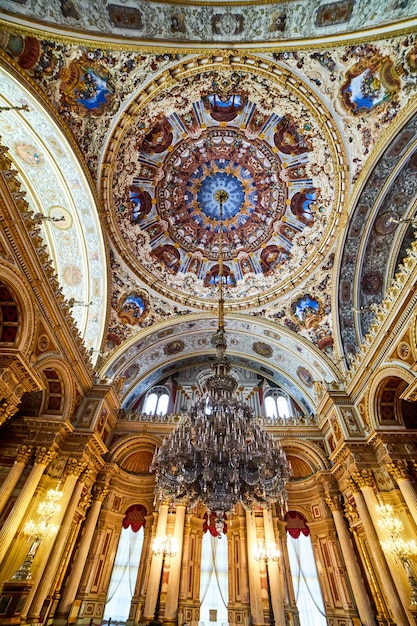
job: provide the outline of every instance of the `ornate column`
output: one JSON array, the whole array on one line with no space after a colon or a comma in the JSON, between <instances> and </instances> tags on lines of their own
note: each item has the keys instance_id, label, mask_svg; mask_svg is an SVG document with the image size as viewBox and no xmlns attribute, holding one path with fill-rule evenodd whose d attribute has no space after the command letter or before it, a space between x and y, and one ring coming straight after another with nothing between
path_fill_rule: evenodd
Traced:
<instances>
[{"instance_id":1,"label":"ornate column","mask_svg":"<svg viewBox=\"0 0 417 626\"><path fill-rule=\"evenodd\" d=\"M31 456L33 449L31 446L22 445L17 448L15 461L9 473L0 488L0 514L1 514L11 495L27 463Z\"/></svg>"},{"instance_id":2,"label":"ornate column","mask_svg":"<svg viewBox=\"0 0 417 626\"><path fill-rule=\"evenodd\" d=\"M246 512L247 542L248 550L248 567L249 581L250 599L251 621L252 626L256 626L264 624L264 619L262 603L261 588L258 563L255 561L253 553L257 546L257 538L255 520L254 515L247 511Z\"/></svg>"},{"instance_id":3,"label":"ornate column","mask_svg":"<svg viewBox=\"0 0 417 626\"><path fill-rule=\"evenodd\" d=\"M362 475L357 476L361 483L360 489L354 480L349 480L349 485L352 490L355 502L370 548L371 552L376 564L381 584L384 590L384 600L389 608L395 623L405 625L410 623L400 599L385 558L371 517L368 508L368 504L365 499L364 491L368 498L371 507L375 497L370 482L369 474ZM372 496L368 493L372 490Z\"/></svg>"},{"instance_id":4,"label":"ornate column","mask_svg":"<svg viewBox=\"0 0 417 626\"><path fill-rule=\"evenodd\" d=\"M152 621L157 598L158 592L158 586L161 573L161 559L152 554L149 579L148 582L144 610L144 614L143 621ZM168 504L161 504L159 510L155 537L163 537L166 533L166 528L169 508Z\"/></svg>"},{"instance_id":5,"label":"ornate column","mask_svg":"<svg viewBox=\"0 0 417 626\"><path fill-rule=\"evenodd\" d=\"M66 472L67 476L63 486L63 500L62 505L63 513L61 516L62 522L54 542L48 559L44 561L44 565L40 575L40 579L38 585L34 588L29 596L28 604L32 600L28 613L28 615L32 621L36 620L40 616L43 604L46 598L51 592L51 586L60 563L75 512L79 502L84 485L83 481L78 481L79 476L85 467L85 464L75 459L69 459L67 463Z\"/></svg>"},{"instance_id":6,"label":"ornate column","mask_svg":"<svg viewBox=\"0 0 417 626\"><path fill-rule=\"evenodd\" d=\"M45 469L56 455L56 451L42 447L37 451L34 465L19 495L11 512L5 522L0 532L0 565L8 552L10 547L27 510L29 504L45 470Z\"/></svg>"},{"instance_id":7,"label":"ornate column","mask_svg":"<svg viewBox=\"0 0 417 626\"><path fill-rule=\"evenodd\" d=\"M369 598L367 594L360 570L345 521L339 496L329 496L325 500L332 513L336 529L350 582L361 622L365 626L375 626L375 619Z\"/></svg>"},{"instance_id":8,"label":"ornate column","mask_svg":"<svg viewBox=\"0 0 417 626\"><path fill-rule=\"evenodd\" d=\"M85 566L92 541L103 502L108 492L107 486L98 485L94 485L92 491L93 501L82 530L82 535L76 556L73 563L63 591L54 623L59 623L61 619L66 625L73 603L75 600L78 589Z\"/></svg>"},{"instance_id":9,"label":"ornate column","mask_svg":"<svg viewBox=\"0 0 417 626\"><path fill-rule=\"evenodd\" d=\"M391 476L395 479L407 505L411 515L416 525L417 525L417 495L413 485L410 479L410 476L408 470L408 462L405 460L401 460L390 463L388 463L386 467ZM417 471L417 463L414 461L415 468Z\"/></svg>"},{"instance_id":10,"label":"ornate column","mask_svg":"<svg viewBox=\"0 0 417 626\"><path fill-rule=\"evenodd\" d=\"M168 586L165 609L164 616L164 622L168 622L173 624L177 623L178 604L183 546L184 526L186 507L185 505L180 504L175 506L175 516L174 537L178 549L177 554L170 559L170 583Z\"/></svg>"},{"instance_id":11,"label":"ornate column","mask_svg":"<svg viewBox=\"0 0 417 626\"><path fill-rule=\"evenodd\" d=\"M283 586L279 570L278 561L269 561L266 565L269 569L271 597L275 619L277 626L286 626L285 614L284 607ZM264 521L265 543L270 544L277 545L274 529L272 515L271 511L264 510L263 513Z\"/></svg>"}]
</instances>

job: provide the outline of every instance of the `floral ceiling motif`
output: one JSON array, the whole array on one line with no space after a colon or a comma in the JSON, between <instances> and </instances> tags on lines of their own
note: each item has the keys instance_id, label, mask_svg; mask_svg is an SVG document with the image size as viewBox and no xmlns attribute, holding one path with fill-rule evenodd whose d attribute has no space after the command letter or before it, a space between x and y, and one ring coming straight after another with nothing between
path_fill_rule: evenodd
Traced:
<instances>
[{"instance_id":1,"label":"floral ceiling motif","mask_svg":"<svg viewBox=\"0 0 417 626\"><path fill-rule=\"evenodd\" d=\"M329 122L325 130L315 108L318 104L310 94L310 102L302 95L303 85L295 82L291 91L276 78L241 69L225 71L215 68L197 72L178 81L171 89L165 87L163 102L158 94L132 118L127 128L123 116L114 134L118 135L118 149L111 152L106 160L111 164L112 179L104 180L105 187L113 189L108 208L121 237L116 242L130 266L147 282L146 273L151 271L153 288L165 293L168 286L173 297L181 302L186 297L193 300L194 306L217 297L220 229L222 229L224 275L228 287L225 298L242 306L261 296L270 299L282 288L292 289L306 272L317 264L317 259L331 243L343 204L341 188L344 172L335 170L336 150L340 164L343 159L337 131ZM217 193L220 189L226 193L221 216Z\"/></svg>"},{"instance_id":2,"label":"floral ceiling motif","mask_svg":"<svg viewBox=\"0 0 417 626\"><path fill-rule=\"evenodd\" d=\"M36 0L3 0L2 7L11 13L30 20L30 24L51 25L82 32L89 32L97 35L110 34L124 39L188 42L260 42L299 39L364 30L411 18L417 14L417 3L413 0L388 0L384 2L377 0L333 0L292 0L273 2L265 2L230 0L223 5L216 2L186 2L182 3L147 0L136 0L134 4L127 4L125 0L62 0L53 3Z\"/></svg>"}]
</instances>

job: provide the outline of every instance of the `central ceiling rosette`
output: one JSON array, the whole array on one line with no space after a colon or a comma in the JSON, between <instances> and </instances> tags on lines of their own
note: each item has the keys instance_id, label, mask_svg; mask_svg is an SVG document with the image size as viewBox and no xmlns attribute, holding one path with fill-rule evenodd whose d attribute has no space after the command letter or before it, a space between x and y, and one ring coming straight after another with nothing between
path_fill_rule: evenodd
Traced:
<instances>
[{"instance_id":1,"label":"central ceiling rosette","mask_svg":"<svg viewBox=\"0 0 417 626\"><path fill-rule=\"evenodd\" d=\"M293 288L318 265L331 244L343 204L341 179L345 176L339 136L321 105L301 83L280 80L277 73L268 75L252 67L237 71L205 67L191 75L188 63L183 79L179 68L172 82L157 81L154 94L150 88L145 98L139 95L126 118L122 116L110 143L108 176L104 182L104 196L109 204L109 218L113 223L114 244L124 260L143 282L151 280L153 288L176 301L201 306L215 303L219 269L220 215L216 192L223 190L228 195L223 207L222 232L226 305L243 308L261 300L265 302Z\"/></svg>"},{"instance_id":2,"label":"central ceiling rosette","mask_svg":"<svg viewBox=\"0 0 417 626\"><path fill-rule=\"evenodd\" d=\"M180 141L174 151L168 155L163 164L164 179L156 184L157 210L161 218L167 222L169 236L186 251L192 253L199 251L207 260L217 260L219 255L218 242L220 223L219 204L216 200L216 191L223 190L227 192L227 199L223 206L223 252L225 260L233 259L239 251L247 253L257 249L272 236L275 222L280 219L285 210L286 191L280 179L281 167L279 158L266 143L258 140L250 143L239 129L221 129L215 128L204 132L200 139Z\"/></svg>"}]
</instances>

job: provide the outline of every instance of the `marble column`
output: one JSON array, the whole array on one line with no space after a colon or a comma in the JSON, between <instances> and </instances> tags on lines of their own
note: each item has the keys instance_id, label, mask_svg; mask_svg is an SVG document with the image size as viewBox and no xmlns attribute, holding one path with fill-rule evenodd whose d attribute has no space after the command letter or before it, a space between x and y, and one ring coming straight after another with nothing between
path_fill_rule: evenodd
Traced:
<instances>
[{"instance_id":1,"label":"marble column","mask_svg":"<svg viewBox=\"0 0 417 626\"><path fill-rule=\"evenodd\" d=\"M66 624L72 605L75 600L82 574L84 570L99 516L103 502L106 497L109 489L100 485L94 485L92 490L93 500L82 530L82 534L78 549L63 591L58 607L58 609L54 623L58 623L62 619L64 624Z\"/></svg>"},{"instance_id":2,"label":"marble column","mask_svg":"<svg viewBox=\"0 0 417 626\"><path fill-rule=\"evenodd\" d=\"M254 557L253 553L258 544L254 514L246 510L247 543L248 549L248 564L249 584L250 596L251 624L254 626L258 626L264 624L264 619L262 602L261 587L259 572L259 566Z\"/></svg>"},{"instance_id":3,"label":"marble column","mask_svg":"<svg viewBox=\"0 0 417 626\"><path fill-rule=\"evenodd\" d=\"M282 584L277 561L271 561L265 563L265 567L268 567L269 572L270 584L271 598L276 624L278 626L286 626L284 606L284 599L282 591ZM265 510L263 511L264 521L265 543L270 544L277 545L274 529L272 516L272 512Z\"/></svg>"},{"instance_id":4,"label":"marble column","mask_svg":"<svg viewBox=\"0 0 417 626\"><path fill-rule=\"evenodd\" d=\"M0 489L0 514L1 514L11 495L27 463L31 456L33 449L31 446L22 445L17 448L15 461Z\"/></svg>"},{"instance_id":5,"label":"marble column","mask_svg":"<svg viewBox=\"0 0 417 626\"><path fill-rule=\"evenodd\" d=\"M152 554L149 579L148 582L144 610L143 621L151 621L153 618L158 594L159 582L161 574L161 557ZM155 538L163 538L166 534L166 530L169 506L166 504L161 504L159 510Z\"/></svg>"},{"instance_id":6,"label":"marble column","mask_svg":"<svg viewBox=\"0 0 417 626\"><path fill-rule=\"evenodd\" d=\"M176 505L175 510L175 516L174 537L178 550L176 556L170 558L169 583L167 593L164 615L164 621L177 623L177 619L180 579L183 547L184 527L186 505Z\"/></svg>"},{"instance_id":7,"label":"marble column","mask_svg":"<svg viewBox=\"0 0 417 626\"><path fill-rule=\"evenodd\" d=\"M401 460L387 464L387 469L391 476L395 479L407 505L410 513L417 527L417 495L412 482L411 482L408 470L408 464L406 460ZM417 463L414 463L416 471L417 469Z\"/></svg>"},{"instance_id":8,"label":"marble column","mask_svg":"<svg viewBox=\"0 0 417 626\"><path fill-rule=\"evenodd\" d=\"M62 489L63 495L62 508L63 512L61 516L62 522L48 558L44 563L43 571L40 574L40 579L38 585L34 588L29 596L28 606L31 602L28 615L32 620L36 620L40 615L44 601L50 592L53 581L61 561L73 520L82 492L84 485L84 481L77 480L84 468L84 464L76 462L69 465L67 471L67 475Z\"/></svg>"},{"instance_id":9,"label":"marble column","mask_svg":"<svg viewBox=\"0 0 417 626\"><path fill-rule=\"evenodd\" d=\"M410 623L400 599L386 560L384 555L364 496L363 491L369 496L368 491L373 489L369 486L366 486L362 480L360 489L354 480L348 483L352 490L357 510L365 532L373 558L377 567L377 572L384 591L384 598L387 605L396 624L406 625Z\"/></svg>"},{"instance_id":10,"label":"marble column","mask_svg":"<svg viewBox=\"0 0 417 626\"><path fill-rule=\"evenodd\" d=\"M327 497L326 501L332 513L345 564L360 619L363 626L375 626L376 623L374 613L367 593L359 566L342 510L341 501L337 495L332 497Z\"/></svg>"},{"instance_id":11,"label":"marble column","mask_svg":"<svg viewBox=\"0 0 417 626\"><path fill-rule=\"evenodd\" d=\"M27 510L29 504L46 468L55 456L57 452L42 448L37 451L34 465L17 499L13 508L0 531L0 564L8 553L11 545Z\"/></svg>"}]
</instances>

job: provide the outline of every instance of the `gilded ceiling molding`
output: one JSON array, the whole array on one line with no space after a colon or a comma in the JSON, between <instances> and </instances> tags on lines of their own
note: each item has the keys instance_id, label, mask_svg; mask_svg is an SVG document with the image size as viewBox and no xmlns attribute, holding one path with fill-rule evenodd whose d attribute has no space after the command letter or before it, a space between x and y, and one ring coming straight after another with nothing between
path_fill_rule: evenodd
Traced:
<instances>
[{"instance_id":1,"label":"gilded ceiling molding","mask_svg":"<svg viewBox=\"0 0 417 626\"><path fill-rule=\"evenodd\" d=\"M44 400L45 402L45 394L49 394L49 389L48 384L49 380L45 374L45 370L52 370L58 373L61 379L62 389L62 395L64 399L64 403L60 415L63 420L72 421L75 413L77 409L76 404L76 396L77 390L74 378L74 372L67 361L54 354L49 352L41 355L33 365L34 369L43 379L45 384Z\"/></svg>"},{"instance_id":2,"label":"gilded ceiling molding","mask_svg":"<svg viewBox=\"0 0 417 626\"><path fill-rule=\"evenodd\" d=\"M282 447L287 456L295 456L300 458L306 462L311 468L313 473L329 470L330 466L329 460L325 451L318 445L312 441L308 441L289 437L283 437L280 435L281 439L280 439Z\"/></svg>"}]
</instances>

